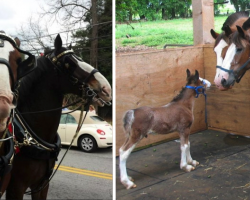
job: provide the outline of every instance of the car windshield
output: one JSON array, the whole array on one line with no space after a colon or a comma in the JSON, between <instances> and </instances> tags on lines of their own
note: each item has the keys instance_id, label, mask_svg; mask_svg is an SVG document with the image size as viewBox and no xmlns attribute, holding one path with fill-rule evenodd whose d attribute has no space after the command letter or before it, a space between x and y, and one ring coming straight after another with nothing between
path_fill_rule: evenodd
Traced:
<instances>
[{"instance_id":1,"label":"car windshield","mask_svg":"<svg viewBox=\"0 0 250 200\"><path fill-rule=\"evenodd\" d=\"M96 116L90 116L90 118L94 120L95 121L96 121L100 122L101 120L101 122L106 121L101 118L102 117Z\"/></svg>"}]
</instances>

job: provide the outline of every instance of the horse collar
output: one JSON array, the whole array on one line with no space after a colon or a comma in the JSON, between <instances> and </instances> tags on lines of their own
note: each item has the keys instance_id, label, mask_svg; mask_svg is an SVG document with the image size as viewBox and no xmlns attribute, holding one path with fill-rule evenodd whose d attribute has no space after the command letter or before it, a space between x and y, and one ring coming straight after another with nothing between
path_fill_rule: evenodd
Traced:
<instances>
[{"instance_id":1,"label":"horse collar","mask_svg":"<svg viewBox=\"0 0 250 200\"><path fill-rule=\"evenodd\" d=\"M191 89L195 90L196 94L195 98L198 98L199 94L204 94L202 95L206 96L205 91L205 90L204 86L198 86L194 87L196 86L191 86L187 85L185 88ZM199 89L202 89L202 92L199 92Z\"/></svg>"}]
</instances>

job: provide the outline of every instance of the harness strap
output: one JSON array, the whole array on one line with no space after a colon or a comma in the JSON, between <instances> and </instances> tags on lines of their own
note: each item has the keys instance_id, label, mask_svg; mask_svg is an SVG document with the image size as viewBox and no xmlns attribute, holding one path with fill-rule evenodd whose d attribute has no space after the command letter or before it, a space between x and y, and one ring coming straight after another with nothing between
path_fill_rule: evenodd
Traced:
<instances>
[{"instance_id":1,"label":"harness strap","mask_svg":"<svg viewBox=\"0 0 250 200\"><path fill-rule=\"evenodd\" d=\"M234 72L232 71L234 70L229 70L220 66L216 66L216 68L222 69L220 70L230 73Z\"/></svg>"},{"instance_id":2,"label":"harness strap","mask_svg":"<svg viewBox=\"0 0 250 200\"><path fill-rule=\"evenodd\" d=\"M250 56L247 61L239 68L236 70L235 71L231 69L230 71L230 69L226 69L220 66L216 66L216 68L222 69L221 70L226 72L230 74L233 74L234 78L237 83L239 83L242 78L244 75L246 71L239 77L237 77L239 72L243 69L248 65L250 61Z\"/></svg>"}]
</instances>

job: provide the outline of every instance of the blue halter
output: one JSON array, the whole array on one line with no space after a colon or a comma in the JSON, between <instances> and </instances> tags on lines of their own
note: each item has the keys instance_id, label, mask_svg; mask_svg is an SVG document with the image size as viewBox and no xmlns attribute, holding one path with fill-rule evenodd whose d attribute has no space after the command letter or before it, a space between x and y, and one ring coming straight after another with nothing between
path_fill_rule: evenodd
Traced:
<instances>
[{"instance_id":1,"label":"blue halter","mask_svg":"<svg viewBox=\"0 0 250 200\"><path fill-rule=\"evenodd\" d=\"M202 94L205 96L205 122L207 125L207 106L206 108L207 102L207 96L205 92L205 88L204 86L200 86L194 87L196 86L191 86L188 85L184 87L186 88L195 90L196 94L195 98L198 98L199 95ZM202 91L200 92L197 90L202 89ZM202 79L202 83L205 84L203 80Z\"/></svg>"},{"instance_id":2,"label":"blue halter","mask_svg":"<svg viewBox=\"0 0 250 200\"><path fill-rule=\"evenodd\" d=\"M196 94L195 98L198 98L199 95L202 94L206 97L206 95L204 86L198 86L196 87L192 86L188 86L187 84L186 88L195 90ZM202 89L202 91L200 92L197 90Z\"/></svg>"}]
</instances>

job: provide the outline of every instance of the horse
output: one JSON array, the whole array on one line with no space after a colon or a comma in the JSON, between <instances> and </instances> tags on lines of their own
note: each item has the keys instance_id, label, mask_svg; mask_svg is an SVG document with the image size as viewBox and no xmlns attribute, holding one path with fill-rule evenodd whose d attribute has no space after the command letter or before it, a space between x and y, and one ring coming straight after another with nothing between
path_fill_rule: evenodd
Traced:
<instances>
[{"instance_id":1,"label":"horse","mask_svg":"<svg viewBox=\"0 0 250 200\"><path fill-rule=\"evenodd\" d=\"M18 65L21 61L21 55L16 47L20 47L20 40L17 38L13 39L13 38L7 35L2 31L0 33L0 94L0 140L1 138L0 145L0 198L5 191L9 182L10 178L11 162L10 160L14 153L14 147L13 142L8 133L6 135L6 131L8 124L8 119L10 115L11 111L15 106L13 102L14 97L13 96L13 87L17 80L17 71ZM6 139L6 142L2 141ZM9 138L8 140L5 138Z\"/></svg>"},{"instance_id":2,"label":"horse","mask_svg":"<svg viewBox=\"0 0 250 200\"><path fill-rule=\"evenodd\" d=\"M217 59L216 70L216 74L214 80L216 87L220 90L227 90L223 86L221 82L222 77L225 76L225 71L221 68L225 55L225 51L226 53L229 43L229 37L233 32L237 31L236 25L237 26L242 26L244 22L248 19L249 15L249 11L240 11L242 12L237 12L229 16L224 23L222 27L222 31L223 31L221 34L217 33L212 29L210 30L211 36L215 39L214 50L216 54Z\"/></svg>"},{"instance_id":3,"label":"horse","mask_svg":"<svg viewBox=\"0 0 250 200\"><path fill-rule=\"evenodd\" d=\"M128 189L135 188L136 186L133 181L131 177L128 177L126 167L126 162L130 154L135 147L142 139L150 134L165 134L177 131L180 137L181 160L180 164L180 168L187 172L193 171L199 163L198 161L192 159L190 152L190 144L189 139L190 129L194 119L193 110L195 97L198 97L202 92L204 95L205 88L201 84L205 84L210 87L210 82L204 79L199 78L199 74L197 70L195 70L195 74L192 76L190 72L187 68L187 84L176 97L174 97L172 101L166 105L161 107L150 107L146 106L137 108L132 110L128 110L125 114L123 120L123 126L126 137L125 141L119 150L119 154L120 180L123 185Z\"/></svg>"},{"instance_id":4,"label":"horse","mask_svg":"<svg viewBox=\"0 0 250 200\"><path fill-rule=\"evenodd\" d=\"M226 52L225 57L223 61L222 67L221 67L225 72L224 76L220 79L222 86L226 89L232 89L236 81L238 84L242 78L247 70L250 68L250 58L249 60L250 54L250 18L243 23L242 27L238 26L237 27L237 31L233 33L230 37L230 41L229 46Z\"/></svg>"},{"instance_id":5,"label":"horse","mask_svg":"<svg viewBox=\"0 0 250 200\"><path fill-rule=\"evenodd\" d=\"M16 138L15 144L18 151L13 160L13 167L11 173L11 179L6 191L6 199L23 199L23 195L29 187L31 190L32 199L46 199L49 187L49 179L53 171L60 149L60 138L57 132L61 114L63 100L64 94L71 93L77 95L85 100L88 95L100 106L112 100L111 87L106 78L98 71L75 55L72 49L63 47L60 35L57 35L54 42L54 49L45 55L37 58L37 66L32 72L21 79L18 89L19 96L15 116L14 125L15 129L14 133Z\"/></svg>"}]
</instances>

